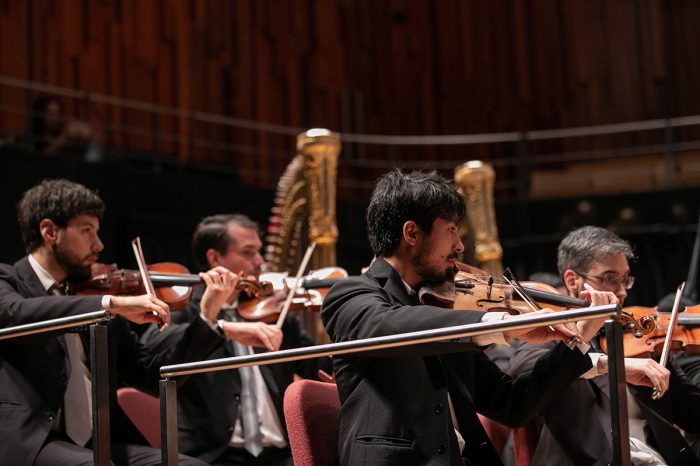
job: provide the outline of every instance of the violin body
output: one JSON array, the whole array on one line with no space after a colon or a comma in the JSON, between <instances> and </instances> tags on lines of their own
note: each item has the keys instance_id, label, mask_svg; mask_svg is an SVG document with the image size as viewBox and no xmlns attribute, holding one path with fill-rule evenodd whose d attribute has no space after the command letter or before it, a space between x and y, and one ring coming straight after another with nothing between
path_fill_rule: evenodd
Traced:
<instances>
[{"instance_id":1,"label":"violin body","mask_svg":"<svg viewBox=\"0 0 700 466\"><path fill-rule=\"evenodd\" d=\"M464 271L458 271L454 278L454 282L446 282L436 286L424 287L419 292L419 299L425 304L430 304L460 310L467 310L507 312L511 314L518 314L531 311L530 307L515 291L512 285L508 284L489 276L480 276ZM536 295L535 302L541 307L547 307L554 310L562 310L572 307L581 307L589 305L584 301L562 296L554 287L538 282L520 282L530 296Z\"/></svg>"},{"instance_id":2,"label":"violin body","mask_svg":"<svg viewBox=\"0 0 700 466\"><path fill-rule=\"evenodd\" d=\"M135 295L147 293L138 270L121 269L115 264L94 263L92 267L92 276L90 280L71 285L78 295L108 294L115 295ZM201 279L196 275L189 274L187 268L180 264L172 262L163 262L149 265L148 270L154 285L157 297L168 304L172 311L184 309L191 300L192 290L192 284L200 283ZM172 281L167 280L170 276L174 277Z\"/></svg>"},{"instance_id":3,"label":"violin body","mask_svg":"<svg viewBox=\"0 0 700 466\"><path fill-rule=\"evenodd\" d=\"M184 309L191 300L193 286L202 283L202 278L195 274L190 274L187 267L171 261L147 265L148 272L155 289L156 297L168 304L172 312ZM137 295L146 293L139 270L120 269L116 264L110 264L94 263L92 267L92 279L80 283L70 284L78 295L98 295L102 294L119 295ZM253 295L260 293L269 295L272 289L271 284L240 278L237 285L238 289L245 290L248 294Z\"/></svg>"},{"instance_id":4,"label":"violin body","mask_svg":"<svg viewBox=\"0 0 700 466\"><path fill-rule=\"evenodd\" d=\"M260 281L272 283L272 292L266 295L261 295L239 303L239 315L243 320L255 322L275 323L279 317L282 306L287 296L288 291L294 284L294 279L283 273L264 273L260 275ZM312 272L303 278L291 302L290 311L298 311L304 309L312 311L319 311L323 300L334 281L348 277L348 272L339 267L327 267Z\"/></svg>"},{"instance_id":5,"label":"violin body","mask_svg":"<svg viewBox=\"0 0 700 466\"><path fill-rule=\"evenodd\" d=\"M516 291L513 285L497 281L492 277L479 276L465 271L459 271L455 274L454 283L447 282L434 286L423 288L418 292L421 303L459 310L495 311L516 314L531 312L532 308ZM562 295L557 289L547 284L536 282L521 282L521 292L525 293L535 306L541 308L545 307L557 311L573 308L587 307L589 303L583 300ZM625 308L615 317L622 325L625 332L624 337L630 341L630 347L644 344L644 340L639 340L642 336L651 334L656 328L655 315L651 313L635 316Z\"/></svg>"}]
</instances>

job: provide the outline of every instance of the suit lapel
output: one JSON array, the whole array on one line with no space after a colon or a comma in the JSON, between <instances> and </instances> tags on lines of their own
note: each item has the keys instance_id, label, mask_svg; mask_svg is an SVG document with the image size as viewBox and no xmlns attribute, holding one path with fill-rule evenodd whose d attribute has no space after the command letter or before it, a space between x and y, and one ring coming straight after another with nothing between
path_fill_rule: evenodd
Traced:
<instances>
[{"instance_id":1,"label":"suit lapel","mask_svg":"<svg viewBox=\"0 0 700 466\"><path fill-rule=\"evenodd\" d=\"M407 291L402 279L391 265L383 259L380 258L375 260L370 269L370 274L380 283L386 291L390 293L397 302L404 305L410 305L415 304Z\"/></svg>"},{"instance_id":2,"label":"suit lapel","mask_svg":"<svg viewBox=\"0 0 700 466\"><path fill-rule=\"evenodd\" d=\"M15 264L15 268L24 285L31 294L32 297L39 297L49 295L48 291L44 289L43 285L29 263L27 255Z\"/></svg>"},{"instance_id":3,"label":"suit lapel","mask_svg":"<svg viewBox=\"0 0 700 466\"><path fill-rule=\"evenodd\" d=\"M29 296L36 297L49 296L50 294L44 287L36 274L32 268L27 256L25 256L13 265L23 285L29 293ZM66 345L64 335L57 335L56 340L65 354L66 354Z\"/></svg>"}]
</instances>

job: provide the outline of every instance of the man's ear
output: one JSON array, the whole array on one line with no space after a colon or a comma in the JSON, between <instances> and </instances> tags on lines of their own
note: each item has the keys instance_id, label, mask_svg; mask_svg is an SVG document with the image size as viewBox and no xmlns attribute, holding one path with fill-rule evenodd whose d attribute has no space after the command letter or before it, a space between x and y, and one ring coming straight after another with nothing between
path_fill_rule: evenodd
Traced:
<instances>
[{"instance_id":1,"label":"man's ear","mask_svg":"<svg viewBox=\"0 0 700 466\"><path fill-rule=\"evenodd\" d=\"M212 248L208 248L206 252L206 257L208 265L210 269L215 267L215 266L219 265L219 259L220 255L218 251Z\"/></svg>"},{"instance_id":2,"label":"man's ear","mask_svg":"<svg viewBox=\"0 0 700 466\"><path fill-rule=\"evenodd\" d=\"M569 295L573 296L577 296L580 289L578 282L579 278L579 275L571 269L567 269L564 273L563 278L564 285L567 290Z\"/></svg>"},{"instance_id":3,"label":"man's ear","mask_svg":"<svg viewBox=\"0 0 700 466\"><path fill-rule=\"evenodd\" d=\"M414 246L420 235L421 231L417 224L414 221L410 220L404 223L403 228L403 238L409 245Z\"/></svg>"},{"instance_id":4,"label":"man's ear","mask_svg":"<svg viewBox=\"0 0 700 466\"><path fill-rule=\"evenodd\" d=\"M57 241L58 234L59 228L52 220L46 218L40 221L39 227L40 233L43 239L45 244L50 245L54 245Z\"/></svg>"}]
</instances>

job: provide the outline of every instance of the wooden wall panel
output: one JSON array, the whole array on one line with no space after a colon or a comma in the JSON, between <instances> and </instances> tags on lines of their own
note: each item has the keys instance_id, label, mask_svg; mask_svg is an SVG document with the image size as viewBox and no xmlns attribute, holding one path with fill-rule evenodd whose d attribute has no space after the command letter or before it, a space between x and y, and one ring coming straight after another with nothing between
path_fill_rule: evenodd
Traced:
<instances>
[{"instance_id":1,"label":"wooden wall panel","mask_svg":"<svg viewBox=\"0 0 700 466\"><path fill-rule=\"evenodd\" d=\"M700 38L700 3L693 0L588 0L523 2L518 0L413 0L352 1L348 0L153 0L0 0L0 74L157 104L297 127L323 126L342 131L387 134L441 134L493 132L579 126L700 113L700 62L694 58ZM293 153L293 137L194 123L185 118L152 116L140 111L68 101L69 112L101 122L107 143L135 150L156 150L182 160L198 159L236 166L249 183L273 184ZM345 157L422 161L516 156L514 145L439 148L349 147ZM586 151L655 141L659 135L618 135L534 144L534 152ZM27 117L10 113L5 107L24 107L31 95L0 85L0 128L9 131L23 131ZM347 168L344 173L372 178L382 171ZM687 129L676 132L680 137L698 137L697 130ZM164 137L155 143L151 133L154 127Z\"/></svg>"}]
</instances>

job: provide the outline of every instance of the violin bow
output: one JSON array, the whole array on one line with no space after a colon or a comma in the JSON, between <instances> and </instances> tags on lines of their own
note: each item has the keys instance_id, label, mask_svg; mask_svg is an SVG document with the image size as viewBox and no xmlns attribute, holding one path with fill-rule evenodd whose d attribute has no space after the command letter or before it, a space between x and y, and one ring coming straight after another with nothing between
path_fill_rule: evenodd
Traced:
<instances>
[{"instance_id":1,"label":"violin bow","mask_svg":"<svg viewBox=\"0 0 700 466\"><path fill-rule=\"evenodd\" d=\"M672 335L678 319L678 312L683 291L685 286L685 281L679 285L675 296L674 303L669 321L669 322L662 352L659 362L661 366L665 367L668 361L672 339ZM652 395L652 399L657 400L662 396L658 389L654 388Z\"/></svg>"},{"instance_id":2,"label":"violin bow","mask_svg":"<svg viewBox=\"0 0 700 466\"><path fill-rule=\"evenodd\" d=\"M302 260L296 275L293 285L290 287L289 292L283 306L278 319L275 325L279 328L281 328L291 305L294 296L301 282L301 278L305 271L311 258L313 252L316 246L316 242L314 240L308 247Z\"/></svg>"},{"instance_id":3,"label":"violin bow","mask_svg":"<svg viewBox=\"0 0 700 466\"><path fill-rule=\"evenodd\" d=\"M137 237L132 240L132 245L144 287L148 296L155 296L155 289L148 272L140 241L140 237ZM162 322L157 325L161 333L167 327L167 323Z\"/></svg>"},{"instance_id":4,"label":"violin bow","mask_svg":"<svg viewBox=\"0 0 700 466\"><path fill-rule=\"evenodd\" d=\"M537 311L542 309L531 297L527 295L527 294L510 269L506 268L502 276L505 281L510 285L511 285L516 292L521 298L533 311ZM511 279L506 276L506 274L510 275Z\"/></svg>"},{"instance_id":5,"label":"violin bow","mask_svg":"<svg viewBox=\"0 0 700 466\"><path fill-rule=\"evenodd\" d=\"M532 299L526 292L524 288L515 277L510 269L506 268L502 276L507 283L513 287L513 288L525 303L535 312L542 309L537 302ZM580 339L573 336L569 341L565 343L569 349L573 349L577 344L582 343ZM554 327L550 325L549 328L551 331L555 331ZM509 279L505 274L511 275L511 279Z\"/></svg>"}]
</instances>

